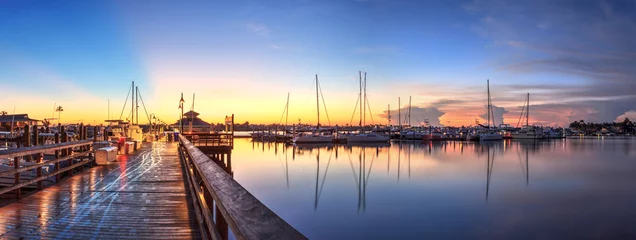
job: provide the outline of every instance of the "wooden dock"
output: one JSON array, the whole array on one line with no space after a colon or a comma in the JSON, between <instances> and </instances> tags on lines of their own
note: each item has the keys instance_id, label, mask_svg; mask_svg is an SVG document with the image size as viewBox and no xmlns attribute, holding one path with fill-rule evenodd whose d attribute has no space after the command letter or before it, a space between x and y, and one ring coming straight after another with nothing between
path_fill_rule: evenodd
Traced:
<instances>
[{"instance_id":1,"label":"wooden dock","mask_svg":"<svg viewBox=\"0 0 636 240\"><path fill-rule=\"evenodd\" d=\"M86 239L196 239L201 237L189 194L186 190L177 143L154 142L145 144L136 154L119 156L117 164L93 168L77 174L55 185L20 199L13 203L0 208L0 239L44 239L63 238Z\"/></svg>"}]
</instances>

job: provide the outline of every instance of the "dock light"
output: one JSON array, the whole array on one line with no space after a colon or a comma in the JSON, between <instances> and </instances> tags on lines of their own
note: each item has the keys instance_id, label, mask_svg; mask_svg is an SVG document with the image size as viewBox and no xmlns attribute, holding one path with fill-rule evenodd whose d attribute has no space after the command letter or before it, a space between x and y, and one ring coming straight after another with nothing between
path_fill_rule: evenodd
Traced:
<instances>
[{"instance_id":1,"label":"dock light","mask_svg":"<svg viewBox=\"0 0 636 240\"><path fill-rule=\"evenodd\" d=\"M181 99L179 101L179 109L181 109L181 115L179 119L180 125L180 132L183 132L183 120L182 122L183 116L183 108L184 110L183 106L184 102L185 102L183 98L183 93L181 93Z\"/></svg>"}]
</instances>

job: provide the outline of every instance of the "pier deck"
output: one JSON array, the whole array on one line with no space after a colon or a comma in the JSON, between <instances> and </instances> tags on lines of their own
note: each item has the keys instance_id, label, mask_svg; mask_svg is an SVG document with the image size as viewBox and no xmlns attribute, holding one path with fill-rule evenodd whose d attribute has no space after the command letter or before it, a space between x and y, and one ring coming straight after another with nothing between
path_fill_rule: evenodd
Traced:
<instances>
[{"instance_id":1,"label":"pier deck","mask_svg":"<svg viewBox=\"0 0 636 240\"><path fill-rule=\"evenodd\" d=\"M94 168L78 174L55 185L0 208L0 239L76 238L81 239L125 238L132 239L181 239L200 238L200 235L185 187L176 143L157 142L145 145L133 155L119 156L116 164Z\"/></svg>"}]
</instances>

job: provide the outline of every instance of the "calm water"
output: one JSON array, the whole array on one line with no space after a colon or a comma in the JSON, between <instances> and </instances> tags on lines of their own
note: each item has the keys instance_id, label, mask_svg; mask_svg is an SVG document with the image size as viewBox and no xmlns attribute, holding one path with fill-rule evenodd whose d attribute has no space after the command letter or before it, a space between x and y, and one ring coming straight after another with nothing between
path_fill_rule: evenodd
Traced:
<instances>
[{"instance_id":1,"label":"calm water","mask_svg":"<svg viewBox=\"0 0 636 240\"><path fill-rule=\"evenodd\" d=\"M636 238L636 139L586 140L572 139L541 142L522 142L510 141L486 144L453 142L425 144L392 144L357 146L286 146L282 144L252 142L248 139L237 139L232 157L236 180L259 199L310 239L421 239L425 238L468 239L569 239L574 238L611 239Z\"/></svg>"}]
</instances>

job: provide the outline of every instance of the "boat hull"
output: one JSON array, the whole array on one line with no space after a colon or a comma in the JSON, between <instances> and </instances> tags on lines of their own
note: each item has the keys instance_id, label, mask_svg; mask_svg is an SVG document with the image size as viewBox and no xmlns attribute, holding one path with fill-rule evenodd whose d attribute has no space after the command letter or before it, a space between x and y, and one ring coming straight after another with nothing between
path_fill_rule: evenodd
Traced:
<instances>
[{"instance_id":1,"label":"boat hull","mask_svg":"<svg viewBox=\"0 0 636 240\"><path fill-rule=\"evenodd\" d=\"M388 136L379 135L373 134L357 134L353 135L349 135L345 136L347 142L386 142L390 141L390 137Z\"/></svg>"},{"instance_id":2,"label":"boat hull","mask_svg":"<svg viewBox=\"0 0 636 240\"><path fill-rule=\"evenodd\" d=\"M298 136L300 137L295 137L293 140L294 143L332 143L334 138L333 136Z\"/></svg>"},{"instance_id":3,"label":"boat hull","mask_svg":"<svg viewBox=\"0 0 636 240\"><path fill-rule=\"evenodd\" d=\"M482 141L490 141L503 140L503 136L499 134L493 133L487 133L483 134L480 134L479 136L479 140Z\"/></svg>"}]
</instances>

